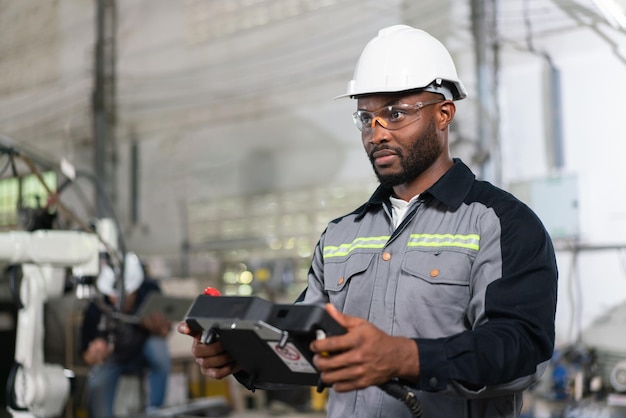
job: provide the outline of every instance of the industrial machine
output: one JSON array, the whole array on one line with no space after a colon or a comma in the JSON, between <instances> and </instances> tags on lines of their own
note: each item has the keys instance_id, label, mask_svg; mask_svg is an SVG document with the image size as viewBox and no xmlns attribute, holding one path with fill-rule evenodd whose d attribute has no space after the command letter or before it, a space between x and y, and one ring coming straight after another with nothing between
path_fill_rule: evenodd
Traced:
<instances>
[{"instance_id":1,"label":"industrial machine","mask_svg":"<svg viewBox=\"0 0 626 418\"><path fill-rule=\"evenodd\" d=\"M550 416L557 416L565 418L586 417L626 418L626 348L624 334L626 323L626 301L609 310L583 330L576 342L556 348L551 365L538 384L531 389L531 402L527 402L537 417Z\"/></svg>"},{"instance_id":2,"label":"industrial machine","mask_svg":"<svg viewBox=\"0 0 626 418\"><path fill-rule=\"evenodd\" d=\"M102 247L99 236L94 232L54 230L38 230L36 231L13 231L0 233L0 260L22 267L13 271L12 284L18 306L17 329L14 365L7 383L7 399L9 410L14 417L52 417L60 415L68 398L70 389L69 371L64 370L62 366L44 363L44 303L51 298L61 296L64 291L67 275L71 274L80 283L87 277L96 277L99 271L100 255ZM110 220L104 220L99 223L101 229L110 229Z\"/></svg>"},{"instance_id":3,"label":"industrial machine","mask_svg":"<svg viewBox=\"0 0 626 418\"><path fill-rule=\"evenodd\" d=\"M75 288L78 298L91 298L96 292L89 291L90 283L99 274L101 253L113 254L119 271L123 272L123 264L117 256L118 240L117 227L111 218L102 219L91 225L86 225L76 218L58 199L58 189L54 192L50 190L34 162L23 153L11 147L0 145L0 154L8 156L8 164L14 177L20 177L18 168L20 164L27 167L30 173L37 177L47 193L37 198L47 203L38 207L28 207L22 204L21 195L16 208L21 229L8 231L0 233L0 261L8 266L5 271L9 277L11 291L17 310L14 361L9 374L5 393L7 408L11 415L17 418L56 417L61 415L69 397L72 372L57 364L47 364L44 359L44 310L46 301L63 295L69 279ZM52 229L57 211L61 211L78 224L81 230ZM65 185L70 184L75 176L74 170L63 170L63 163L61 169L68 179Z\"/></svg>"}]
</instances>

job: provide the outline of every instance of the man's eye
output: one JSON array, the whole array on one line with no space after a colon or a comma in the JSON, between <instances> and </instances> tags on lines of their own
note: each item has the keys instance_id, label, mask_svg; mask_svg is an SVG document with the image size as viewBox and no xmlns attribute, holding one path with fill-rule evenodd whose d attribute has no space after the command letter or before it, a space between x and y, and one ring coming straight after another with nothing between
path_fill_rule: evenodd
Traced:
<instances>
[{"instance_id":1,"label":"man's eye","mask_svg":"<svg viewBox=\"0 0 626 418\"><path fill-rule=\"evenodd\" d=\"M392 121L398 121L402 119L405 115L405 112L397 108L390 108L389 111L389 120Z\"/></svg>"},{"instance_id":2,"label":"man's eye","mask_svg":"<svg viewBox=\"0 0 626 418\"><path fill-rule=\"evenodd\" d=\"M372 115L367 113L362 113L359 115L362 123L368 125L366 124L371 124L372 119Z\"/></svg>"}]
</instances>

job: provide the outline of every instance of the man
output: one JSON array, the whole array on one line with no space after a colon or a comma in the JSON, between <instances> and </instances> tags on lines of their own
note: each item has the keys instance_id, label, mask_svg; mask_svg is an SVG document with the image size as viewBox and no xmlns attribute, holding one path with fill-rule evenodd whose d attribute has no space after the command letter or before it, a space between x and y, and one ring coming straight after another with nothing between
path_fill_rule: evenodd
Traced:
<instances>
[{"instance_id":1,"label":"man","mask_svg":"<svg viewBox=\"0 0 626 418\"><path fill-rule=\"evenodd\" d=\"M519 417L522 405L522 391L538 379L548 364L553 350L557 284L557 269L551 239L534 213L516 198L486 182L479 181L464 163L450 156L447 130L456 112L454 101L467 97L449 53L440 42L422 30L400 25L385 28L364 48L345 96L358 100L354 120L380 185L368 201L355 211L329 223L316 247L302 303L327 303L327 310L348 332L311 343L315 364L324 382L332 387L328 405L328 417L410 417L409 408L377 387L389 381L400 383L420 400L424 417ZM204 345L196 338L191 349L204 374L217 378L243 373L218 343ZM178 331L189 333L183 323Z\"/></svg>"},{"instance_id":2,"label":"man","mask_svg":"<svg viewBox=\"0 0 626 418\"><path fill-rule=\"evenodd\" d=\"M82 330L83 359L90 368L87 385L88 391L89 416L93 418L114 416L114 406L118 381L122 374L137 373L146 368L149 373L149 402L148 409L160 407L164 403L171 361L167 344L165 339L171 328L171 322L159 314L143 319L140 323L124 322L113 318L113 312L124 314L131 319L150 292L160 292L160 288L156 282L145 277L145 272L136 254L128 253L125 258L124 290L125 288L124 303L119 313L117 309L119 303L114 272L108 264L104 264L97 280L97 287L104 296L104 300L91 302L86 309Z\"/></svg>"}]
</instances>

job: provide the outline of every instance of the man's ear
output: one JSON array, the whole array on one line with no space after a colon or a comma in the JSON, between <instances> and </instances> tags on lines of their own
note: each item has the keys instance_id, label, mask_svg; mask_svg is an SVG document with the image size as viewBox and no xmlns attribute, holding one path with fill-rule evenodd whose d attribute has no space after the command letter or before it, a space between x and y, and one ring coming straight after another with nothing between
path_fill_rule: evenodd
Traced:
<instances>
[{"instance_id":1,"label":"man's ear","mask_svg":"<svg viewBox=\"0 0 626 418\"><path fill-rule=\"evenodd\" d=\"M446 129L453 119L455 115L456 110L456 106L454 102L450 100L448 100L440 104L438 113L437 114L437 119L438 125L440 129Z\"/></svg>"}]
</instances>

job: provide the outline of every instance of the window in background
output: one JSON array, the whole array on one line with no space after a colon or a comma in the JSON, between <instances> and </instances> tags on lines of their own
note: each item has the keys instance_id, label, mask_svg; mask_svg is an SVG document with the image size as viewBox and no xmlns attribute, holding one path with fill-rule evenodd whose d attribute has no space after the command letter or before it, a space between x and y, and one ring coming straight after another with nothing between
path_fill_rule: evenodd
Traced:
<instances>
[{"instance_id":1,"label":"window in background","mask_svg":"<svg viewBox=\"0 0 626 418\"><path fill-rule=\"evenodd\" d=\"M26 176L20 177L5 178L0 180L0 228L7 229L14 229L19 226L17 209L20 203L23 208L36 209L45 207L48 201L48 193L38 177L34 173ZM57 177L55 172L51 171L42 173L42 177L49 190L55 193L57 185Z\"/></svg>"}]
</instances>

